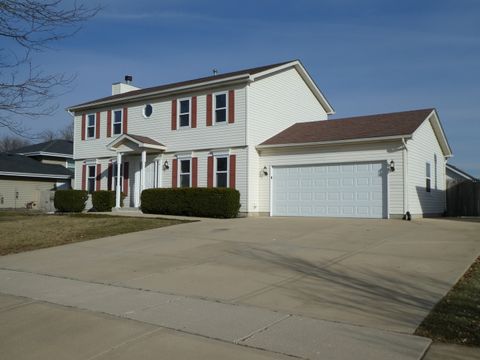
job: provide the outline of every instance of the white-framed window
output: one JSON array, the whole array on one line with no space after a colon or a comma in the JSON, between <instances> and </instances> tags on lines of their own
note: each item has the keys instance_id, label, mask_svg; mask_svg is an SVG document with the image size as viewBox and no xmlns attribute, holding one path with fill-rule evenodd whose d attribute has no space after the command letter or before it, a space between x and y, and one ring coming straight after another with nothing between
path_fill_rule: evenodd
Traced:
<instances>
[{"instance_id":1,"label":"white-framed window","mask_svg":"<svg viewBox=\"0 0 480 360\"><path fill-rule=\"evenodd\" d=\"M94 190L95 192L96 174L96 165L87 165L87 191L91 194Z\"/></svg>"},{"instance_id":2,"label":"white-framed window","mask_svg":"<svg viewBox=\"0 0 480 360\"><path fill-rule=\"evenodd\" d=\"M66 166L64 166L68 169L73 170L75 169L75 161L71 159L67 159L66 162Z\"/></svg>"},{"instance_id":3,"label":"white-framed window","mask_svg":"<svg viewBox=\"0 0 480 360\"><path fill-rule=\"evenodd\" d=\"M179 158L178 161L178 174L179 180L178 178L179 187L191 187L191 158Z\"/></svg>"},{"instance_id":4,"label":"white-framed window","mask_svg":"<svg viewBox=\"0 0 480 360\"><path fill-rule=\"evenodd\" d=\"M428 161L426 164L426 192L431 192L431 165Z\"/></svg>"},{"instance_id":5,"label":"white-framed window","mask_svg":"<svg viewBox=\"0 0 480 360\"><path fill-rule=\"evenodd\" d=\"M227 156L217 156L213 159L215 159L215 187L228 187L228 179L229 173L228 175L229 165L229 157Z\"/></svg>"},{"instance_id":6,"label":"white-framed window","mask_svg":"<svg viewBox=\"0 0 480 360\"><path fill-rule=\"evenodd\" d=\"M438 183L437 176L438 178L438 173L437 168L438 170L438 163L437 156L438 155L434 154L434 178L435 190L438 190Z\"/></svg>"},{"instance_id":7,"label":"white-framed window","mask_svg":"<svg viewBox=\"0 0 480 360\"><path fill-rule=\"evenodd\" d=\"M119 109L120 110L114 110L113 113L112 129L112 133L115 135L120 135L122 132L123 114L123 110Z\"/></svg>"},{"instance_id":8,"label":"white-framed window","mask_svg":"<svg viewBox=\"0 0 480 360\"><path fill-rule=\"evenodd\" d=\"M227 122L228 106L227 95L226 91L221 93L215 93L213 97L214 97L214 119L215 123L217 123L222 124Z\"/></svg>"},{"instance_id":9,"label":"white-framed window","mask_svg":"<svg viewBox=\"0 0 480 360\"><path fill-rule=\"evenodd\" d=\"M191 99L189 98L185 98L183 99L179 99L178 102L178 127L181 128L190 127L191 119Z\"/></svg>"},{"instance_id":10,"label":"white-framed window","mask_svg":"<svg viewBox=\"0 0 480 360\"><path fill-rule=\"evenodd\" d=\"M95 138L96 124L96 115L94 114L88 114L87 117L87 138Z\"/></svg>"},{"instance_id":11,"label":"white-framed window","mask_svg":"<svg viewBox=\"0 0 480 360\"><path fill-rule=\"evenodd\" d=\"M114 191L116 190L117 182L117 177L118 171L117 162L115 161L113 162L112 163L113 170L112 173L112 189L110 189ZM121 166L120 171L120 190L123 191L123 166Z\"/></svg>"}]
</instances>

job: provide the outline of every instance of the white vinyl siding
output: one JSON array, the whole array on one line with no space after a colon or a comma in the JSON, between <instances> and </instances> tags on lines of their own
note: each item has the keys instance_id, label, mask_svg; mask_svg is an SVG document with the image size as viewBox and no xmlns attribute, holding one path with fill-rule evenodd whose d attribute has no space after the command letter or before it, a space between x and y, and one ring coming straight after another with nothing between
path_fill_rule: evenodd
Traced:
<instances>
[{"instance_id":1,"label":"white vinyl siding","mask_svg":"<svg viewBox=\"0 0 480 360\"><path fill-rule=\"evenodd\" d=\"M432 127L428 119L415 131L411 140L407 142L408 152L408 209L412 215L417 215L421 214L428 215L435 215L442 214L446 207L446 189L445 164L443 154ZM426 163L431 164L430 174L431 184L431 192L426 192ZM435 169L435 156L437 159L437 169Z\"/></svg>"},{"instance_id":2,"label":"white vinyl siding","mask_svg":"<svg viewBox=\"0 0 480 360\"><path fill-rule=\"evenodd\" d=\"M387 204L389 214L397 215L399 216L403 215L403 170L401 142L391 142L387 143L378 143L336 146L326 146L307 149L308 148L296 149L285 149L280 151L268 150L263 150L258 167L257 174L259 181L259 202L258 211L262 213L270 213L270 175L264 176L259 171L265 166L269 169L276 166L291 166L331 164L344 164L362 162L382 162L389 163L392 159L395 163L395 171L388 173L387 179L388 195Z\"/></svg>"},{"instance_id":3,"label":"white vinyl siding","mask_svg":"<svg viewBox=\"0 0 480 360\"><path fill-rule=\"evenodd\" d=\"M247 142L249 146L249 156L248 160L249 172L249 202L248 207L251 212L265 211L265 207L260 206L259 191L259 179L258 175L261 168L258 153L254 147L283 130L298 122L314 121L327 119L327 114L322 106L295 69L291 68L253 82L247 89L248 112L247 135Z\"/></svg>"}]
</instances>

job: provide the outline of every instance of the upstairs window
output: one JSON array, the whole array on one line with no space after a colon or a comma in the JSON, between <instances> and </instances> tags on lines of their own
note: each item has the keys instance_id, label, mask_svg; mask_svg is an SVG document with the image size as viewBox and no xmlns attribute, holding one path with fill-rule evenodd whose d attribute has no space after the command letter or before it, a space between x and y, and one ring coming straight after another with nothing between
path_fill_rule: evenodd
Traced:
<instances>
[{"instance_id":1,"label":"upstairs window","mask_svg":"<svg viewBox=\"0 0 480 360\"><path fill-rule=\"evenodd\" d=\"M179 102L178 121L179 127L190 127L191 109L191 104L190 99L180 99Z\"/></svg>"},{"instance_id":2,"label":"upstairs window","mask_svg":"<svg viewBox=\"0 0 480 360\"><path fill-rule=\"evenodd\" d=\"M87 118L87 138L95 138L95 125L96 119L95 114L89 114Z\"/></svg>"},{"instance_id":3,"label":"upstairs window","mask_svg":"<svg viewBox=\"0 0 480 360\"><path fill-rule=\"evenodd\" d=\"M91 193L94 191L95 191L96 171L96 165L88 165L87 168L87 190L90 194Z\"/></svg>"},{"instance_id":4,"label":"upstairs window","mask_svg":"<svg viewBox=\"0 0 480 360\"><path fill-rule=\"evenodd\" d=\"M431 192L431 165L428 161L426 164L426 192Z\"/></svg>"},{"instance_id":5,"label":"upstairs window","mask_svg":"<svg viewBox=\"0 0 480 360\"><path fill-rule=\"evenodd\" d=\"M216 157L215 160L215 186L217 187L221 187L226 188L228 183L228 157L226 156L222 156L220 157Z\"/></svg>"},{"instance_id":6,"label":"upstairs window","mask_svg":"<svg viewBox=\"0 0 480 360\"><path fill-rule=\"evenodd\" d=\"M113 125L112 123L113 130L112 128L113 132L114 135L118 135L122 133L122 122L123 114L122 110L116 110L112 113L114 114L113 119Z\"/></svg>"},{"instance_id":7,"label":"upstairs window","mask_svg":"<svg viewBox=\"0 0 480 360\"><path fill-rule=\"evenodd\" d=\"M227 117L227 94L225 93L219 93L214 95L214 107L215 119L215 123L226 123Z\"/></svg>"},{"instance_id":8,"label":"upstairs window","mask_svg":"<svg viewBox=\"0 0 480 360\"><path fill-rule=\"evenodd\" d=\"M191 159L180 159L179 162L179 181L180 187L191 187Z\"/></svg>"}]
</instances>

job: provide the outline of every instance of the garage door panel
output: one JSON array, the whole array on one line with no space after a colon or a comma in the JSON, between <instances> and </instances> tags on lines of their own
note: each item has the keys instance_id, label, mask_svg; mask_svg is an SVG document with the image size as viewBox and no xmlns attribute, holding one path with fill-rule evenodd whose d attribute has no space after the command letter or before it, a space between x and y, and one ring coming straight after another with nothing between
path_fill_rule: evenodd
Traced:
<instances>
[{"instance_id":1,"label":"garage door panel","mask_svg":"<svg viewBox=\"0 0 480 360\"><path fill-rule=\"evenodd\" d=\"M272 190L272 216L321 216L344 217L372 217L379 218L386 217L386 163L353 163L349 164L337 164L306 166L275 167L273 171Z\"/></svg>"}]
</instances>

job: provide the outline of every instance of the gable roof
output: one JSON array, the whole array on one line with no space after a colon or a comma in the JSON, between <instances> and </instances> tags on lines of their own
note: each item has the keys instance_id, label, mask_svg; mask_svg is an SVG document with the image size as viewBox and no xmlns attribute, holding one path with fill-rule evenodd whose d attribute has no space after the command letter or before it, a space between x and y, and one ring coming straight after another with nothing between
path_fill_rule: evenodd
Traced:
<instances>
[{"instance_id":1,"label":"gable roof","mask_svg":"<svg viewBox=\"0 0 480 360\"><path fill-rule=\"evenodd\" d=\"M435 109L434 108L373 115L344 118L340 119L316 121L312 122L297 123L286 129L257 146L258 149L273 147L291 146L312 145L326 143L346 142L369 141L406 138L410 137L425 120L430 119L434 131L445 156L451 156L452 153Z\"/></svg>"},{"instance_id":2,"label":"gable roof","mask_svg":"<svg viewBox=\"0 0 480 360\"><path fill-rule=\"evenodd\" d=\"M309 75L299 60L291 60L273 64L220 74L213 76L204 77L152 87L130 91L123 93L102 98L72 106L67 110L72 111L86 110L90 108L121 103L126 101L142 99L161 94L172 92L177 92L196 87L208 85L214 85L234 81L243 81L254 80L254 76L261 76L280 69L294 65L321 103L327 113L334 113L333 109Z\"/></svg>"},{"instance_id":3,"label":"gable roof","mask_svg":"<svg viewBox=\"0 0 480 360\"><path fill-rule=\"evenodd\" d=\"M59 155L73 155L73 141L65 140L61 140L59 139L31 145L20 148L15 150L14 153L33 156L38 155L48 155L52 156Z\"/></svg>"},{"instance_id":4,"label":"gable roof","mask_svg":"<svg viewBox=\"0 0 480 360\"><path fill-rule=\"evenodd\" d=\"M7 176L37 177L48 178L60 178L67 179L72 177L72 172L66 168L60 165L45 164L24 155L9 153L0 153L0 175Z\"/></svg>"},{"instance_id":5,"label":"gable roof","mask_svg":"<svg viewBox=\"0 0 480 360\"><path fill-rule=\"evenodd\" d=\"M298 144L328 142L363 139L408 136L412 134L429 115L434 109L419 110L382 114L309 122L297 123L265 141L259 146L293 144Z\"/></svg>"},{"instance_id":6,"label":"gable roof","mask_svg":"<svg viewBox=\"0 0 480 360\"><path fill-rule=\"evenodd\" d=\"M114 150L126 140L130 141L142 148L147 148L159 150L165 150L166 146L160 143L155 140L145 136L131 134L129 133L124 133L115 139L107 145L107 149Z\"/></svg>"}]
</instances>

